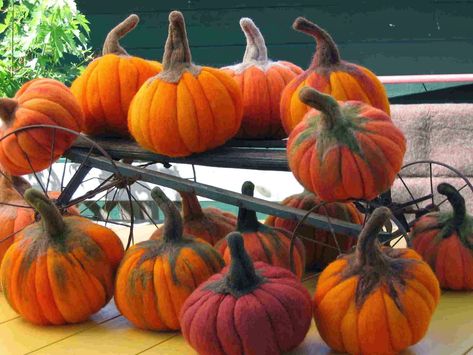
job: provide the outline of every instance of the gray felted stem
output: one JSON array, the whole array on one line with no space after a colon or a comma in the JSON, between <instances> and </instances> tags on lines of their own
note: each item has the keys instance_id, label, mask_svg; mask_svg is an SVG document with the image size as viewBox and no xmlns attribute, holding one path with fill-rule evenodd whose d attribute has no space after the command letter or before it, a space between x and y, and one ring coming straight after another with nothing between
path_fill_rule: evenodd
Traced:
<instances>
[{"instance_id":1,"label":"gray felted stem","mask_svg":"<svg viewBox=\"0 0 473 355\"><path fill-rule=\"evenodd\" d=\"M189 71L195 75L197 75L200 71L200 67L196 66L192 64L192 59L187 36L185 22L184 18L181 12L177 11L172 11L169 16L169 27L167 40L165 46L163 58L163 71L157 76L162 80L173 83L177 82L185 70Z\"/></svg>"},{"instance_id":2,"label":"gray felted stem","mask_svg":"<svg viewBox=\"0 0 473 355\"><path fill-rule=\"evenodd\" d=\"M307 34L315 38L317 46L316 47L316 51L311 64L310 68L321 67L327 67L339 64L341 59L338 48L330 35L325 30L303 17L298 17L293 24L294 29Z\"/></svg>"},{"instance_id":3,"label":"gray felted stem","mask_svg":"<svg viewBox=\"0 0 473 355\"><path fill-rule=\"evenodd\" d=\"M195 193L179 191L179 193L182 199L182 213L184 218L197 217L203 216L203 212L201 206Z\"/></svg>"},{"instance_id":4,"label":"gray felted stem","mask_svg":"<svg viewBox=\"0 0 473 355\"><path fill-rule=\"evenodd\" d=\"M244 247L244 241L242 235L237 232L233 232L227 236L227 243L230 250L231 258L231 262L229 270L226 276L226 284L233 294L242 295L250 292L256 288L261 282L262 278L256 274L253 263L246 251Z\"/></svg>"},{"instance_id":5,"label":"gray felted stem","mask_svg":"<svg viewBox=\"0 0 473 355\"><path fill-rule=\"evenodd\" d=\"M451 205L453 210L453 218L450 223L444 231L443 229L443 237L447 237L451 235L455 230L459 232L461 227L465 220L466 216L466 210L465 201L461 194L457 190L456 188L451 185L447 183L442 183L438 185L437 190L438 192L446 197Z\"/></svg>"},{"instance_id":6,"label":"gray felted stem","mask_svg":"<svg viewBox=\"0 0 473 355\"><path fill-rule=\"evenodd\" d=\"M65 229L65 224L62 216L60 212L53 202L46 196L40 191L32 188L31 188L26 190L24 194L24 198L28 204L30 204L40 215L44 230L49 234L50 238L57 240L62 239L63 233Z\"/></svg>"},{"instance_id":7,"label":"gray felted stem","mask_svg":"<svg viewBox=\"0 0 473 355\"><path fill-rule=\"evenodd\" d=\"M13 120L14 116L14 112L15 112L18 106L18 102L16 99L4 98L0 98L0 119L6 123L8 124L9 123Z\"/></svg>"},{"instance_id":8,"label":"gray felted stem","mask_svg":"<svg viewBox=\"0 0 473 355\"><path fill-rule=\"evenodd\" d=\"M359 269L369 265L385 264L385 258L380 248L380 245L377 238L384 225L391 215L391 211L386 207L377 207L374 211L366 223L358 238L358 240L355 252L356 264Z\"/></svg>"},{"instance_id":9,"label":"gray felted stem","mask_svg":"<svg viewBox=\"0 0 473 355\"><path fill-rule=\"evenodd\" d=\"M102 53L103 55L112 54L128 56L127 51L120 45L119 40L126 36L130 32L136 27L139 22L139 18L136 14L132 14L126 19L111 30L108 34L104 43Z\"/></svg>"},{"instance_id":10,"label":"gray felted stem","mask_svg":"<svg viewBox=\"0 0 473 355\"><path fill-rule=\"evenodd\" d=\"M183 235L183 228L181 216L179 211L173 202L169 200L167 196L164 193L159 187L155 187L151 192L151 196L154 201L158 204L158 206L162 211L164 215L164 221L162 237L167 242L173 242L181 240Z\"/></svg>"},{"instance_id":11,"label":"gray felted stem","mask_svg":"<svg viewBox=\"0 0 473 355\"><path fill-rule=\"evenodd\" d=\"M245 52L243 59L244 64L256 61L261 62L268 62L267 48L265 44L265 41L259 29L250 18L242 18L240 21L240 25L244 33L246 38L247 44Z\"/></svg>"},{"instance_id":12,"label":"gray felted stem","mask_svg":"<svg viewBox=\"0 0 473 355\"><path fill-rule=\"evenodd\" d=\"M310 87L305 86L301 89L299 93L299 99L305 104L309 106L314 108L322 113L322 119L326 127L329 129L335 126L336 122L343 119L343 115L340 109L338 102L331 96L320 92Z\"/></svg>"},{"instance_id":13,"label":"gray felted stem","mask_svg":"<svg viewBox=\"0 0 473 355\"><path fill-rule=\"evenodd\" d=\"M237 224L237 231L242 232L254 232L258 230L261 223L258 221L256 211L247 209L241 206L238 213ZM242 186L242 193L243 195L252 197L254 194L254 189L255 187L253 183L247 180Z\"/></svg>"}]
</instances>

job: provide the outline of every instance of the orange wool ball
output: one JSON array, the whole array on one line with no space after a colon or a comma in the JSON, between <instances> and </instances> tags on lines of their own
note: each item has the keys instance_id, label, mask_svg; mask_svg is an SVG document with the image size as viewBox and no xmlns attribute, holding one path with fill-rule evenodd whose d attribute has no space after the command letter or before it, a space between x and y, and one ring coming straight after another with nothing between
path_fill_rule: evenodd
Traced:
<instances>
[{"instance_id":1,"label":"orange wool ball","mask_svg":"<svg viewBox=\"0 0 473 355\"><path fill-rule=\"evenodd\" d=\"M282 126L279 105L282 91L289 82L298 75L302 73L302 69L294 64L286 61L273 61L268 59L267 50L263 36L252 20L248 18L242 18L239 23L246 37L247 45L242 63L222 68L234 78L242 92L243 100L243 121L237 137L252 139L279 139L287 136Z\"/></svg>"},{"instance_id":2,"label":"orange wool ball","mask_svg":"<svg viewBox=\"0 0 473 355\"><path fill-rule=\"evenodd\" d=\"M288 135L302 119L310 108L299 100L299 92L305 86L312 87L341 101L355 100L364 102L385 112L390 115L390 108L388 98L384 87L375 74L366 68L359 65L347 62L341 59L337 46L330 35L324 30L303 17L299 17L294 21L293 28L314 37L317 43L317 48L311 64L307 70L295 78L287 85L282 94L280 107L282 123Z\"/></svg>"},{"instance_id":3,"label":"orange wool ball","mask_svg":"<svg viewBox=\"0 0 473 355\"><path fill-rule=\"evenodd\" d=\"M193 153L203 152L222 145L230 139L234 137L240 128L243 110L241 94L237 85L233 79L223 71L215 68L198 66L192 63L183 14L177 11L172 11L169 16L169 33L165 47L163 59L163 72L148 80L140 89L133 100L129 110L128 123L129 129L132 135L141 146L156 153L174 157L191 155Z\"/></svg>"},{"instance_id":4,"label":"orange wool ball","mask_svg":"<svg viewBox=\"0 0 473 355\"><path fill-rule=\"evenodd\" d=\"M69 89L63 84L56 80L39 78L30 81L22 86L13 99L7 98L0 98L0 115L3 125L0 129L0 137L4 139L0 140L0 163L3 171L15 176L38 172L48 167L62 155L73 143L77 136L60 129L42 128L33 128L13 134L10 132L32 125L46 125L63 127L78 132L83 120L83 113L77 101Z\"/></svg>"},{"instance_id":5,"label":"orange wool ball","mask_svg":"<svg viewBox=\"0 0 473 355\"><path fill-rule=\"evenodd\" d=\"M329 265L319 276L314 297L314 316L319 333L324 341L333 349L338 352L353 354L396 354L421 340L425 335L430 323L432 315L439 301L440 293L439 283L428 264L412 249L382 248L377 239L379 233L391 214L389 208L381 207L374 211L360 234L355 253L341 257Z\"/></svg>"},{"instance_id":6,"label":"orange wool ball","mask_svg":"<svg viewBox=\"0 0 473 355\"><path fill-rule=\"evenodd\" d=\"M162 66L159 62L146 60L141 58L129 55L125 49L120 46L119 40L124 37L138 25L139 17L133 14L110 31L104 43L102 56L92 61L81 75L72 83L71 90L78 100L84 112L83 132L91 135L104 134L113 134L123 136L128 136L127 117L130 104L136 93L144 82L161 71Z\"/></svg>"}]
</instances>

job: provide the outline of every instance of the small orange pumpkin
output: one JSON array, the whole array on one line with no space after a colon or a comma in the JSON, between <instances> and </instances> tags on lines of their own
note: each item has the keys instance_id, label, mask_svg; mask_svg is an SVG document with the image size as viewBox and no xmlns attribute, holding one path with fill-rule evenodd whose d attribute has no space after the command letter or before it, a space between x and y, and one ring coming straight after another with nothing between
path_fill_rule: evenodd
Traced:
<instances>
[{"instance_id":1,"label":"small orange pumpkin","mask_svg":"<svg viewBox=\"0 0 473 355\"><path fill-rule=\"evenodd\" d=\"M295 240L295 246L293 251L294 259L293 271L291 270L290 255L291 233L283 229L269 227L259 222L255 211L240 207L238 215L236 230L243 235L245 248L253 261L261 261L276 266L282 267L294 272L300 280L304 272L305 260L305 252L303 243L298 239ZM227 238L219 241L215 247L223 257L228 266L231 261L231 253L228 244ZM254 184L249 181L245 181L242 187L242 193L247 196L253 196L254 190Z\"/></svg>"},{"instance_id":2,"label":"small orange pumpkin","mask_svg":"<svg viewBox=\"0 0 473 355\"><path fill-rule=\"evenodd\" d=\"M209 67L201 67L192 63L183 14L177 11L172 11L169 16L169 34L166 42L163 60L163 72L148 80L140 89L133 100L129 110L128 123L129 129L132 135L141 146L156 153L173 157L184 156L209 150L223 144L235 136L240 128L243 110L241 93L235 81L227 74L221 70Z\"/></svg>"},{"instance_id":3,"label":"small orange pumpkin","mask_svg":"<svg viewBox=\"0 0 473 355\"><path fill-rule=\"evenodd\" d=\"M64 153L72 144L77 136L64 131L47 128L36 128L6 136L14 130L31 125L51 125L64 127L79 132L83 118L82 111L77 101L71 92L64 84L52 79L35 79L23 85L13 99L5 98L0 98L0 117L4 125L0 129L0 137L6 137L0 141L0 164L5 172L15 176L32 173L34 171L40 171L48 167Z\"/></svg>"},{"instance_id":4,"label":"small orange pumpkin","mask_svg":"<svg viewBox=\"0 0 473 355\"><path fill-rule=\"evenodd\" d=\"M341 60L338 49L332 38L326 31L303 17L299 17L294 21L293 28L314 37L317 43L317 48L311 64L307 70L295 78L287 85L282 94L280 107L282 123L288 135L302 119L310 108L299 100L299 92L305 86L312 87L324 93L331 95L336 99L342 101L356 100L361 101L390 114L390 108L388 98L384 87L375 74L364 67Z\"/></svg>"},{"instance_id":5,"label":"small orange pumpkin","mask_svg":"<svg viewBox=\"0 0 473 355\"><path fill-rule=\"evenodd\" d=\"M237 221L235 216L231 213L223 211L219 209L210 207L203 209L199 203L196 195L192 192L187 192L179 191L182 198L182 210L183 228L184 234L197 238L203 239L212 245L214 245L220 240L227 236L231 232L235 230ZM149 239L161 239L164 228L160 226L152 235Z\"/></svg>"},{"instance_id":6,"label":"small orange pumpkin","mask_svg":"<svg viewBox=\"0 0 473 355\"><path fill-rule=\"evenodd\" d=\"M417 251L432 268L440 282L440 286L445 289L458 290L473 290L473 217L466 213L465 200L452 185L445 183L440 183L437 188L438 192L446 196L453 209L453 213L443 212L432 212L422 216L415 223L410 232L413 249Z\"/></svg>"},{"instance_id":7,"label":"small orange pumpkin","mask_svg":"<svg viewBox=\"0 0 473 355\"><path fill-rule=\"evenodd\" d=\"M380 110L358 101L351 101L340 103L330 96L321 93L312 88L306 87L300 91L300 99L306 104L318 110L309 111L306 118L291 132L287 145L287 154L290 169L296 178L306 189L315 193L324 201L331 202L355 199L371 200L391 187L397 174L401 168L406 148L406 141L404 135L393 123L387 114Z\"/></svg>"},{"instance_id":8,"label":"small orange pumpkin","mask_svg":"<svg viewBox=\"0 0 473 355\"><path fill-rule=\"evenodd\" d=\"M94 223L85 218L77 216L62 217L57 207L42 193L33 189L28 189L24 195L25 200L41 214L41 222L35 223L19 232L15 241L7 251L1 264L0 273L1 284L7 301L13 309L30 322L41 325L57 325L82 322L105 306L113 295L113 283L115 271L124 254L124 248L119 238L112 230Z\"/></svg>"},{"instance_id":9,"label":"small orange pumpkin","mask_svg":"<svg viewBox=\"0 0 473 355\"><path fill-rule=\"evenodd\" d=\"M287 136L282 126L279 110L281 94L286 85L297 75L302 73L302 69L294 64L286 61L273 61L268 59L267 50L263 36L258 28L250 18L241 18L240 25L246 37L247 43L245 54L242 63L222 68L235 79L242 93L243 101L243 119L237 138L262 139L279 139Z\"/></svg>"},{"instance_id":10,"label":"small orange pumpkin","mask_svg":"<svg viewBox=\"0 0 473 355\"><path fill-rule=\"evenodd\" d=\"M348 252L356 243L356 239L351 236L339 234L334 235L330 232L307 225L302 225L298 230L298 235L304 236L303 242L305 247L306 264L306 269L322 269L329 263L335 260L339 254ZM337 202L321 204L323 203L316 195L306 190L304 192L290 196L284 199L280 204L308 211L311 210L317 214L330 217L332 223L336 223L336 219L343 221L359 224L363 224L363 218L361 214L353 203L345 203ZM268 216L264 224L274 227L285 229L292 233L297 226L298 221L272 216Z\"/></svg>"},{"instance_id":11,"label":"small orange pumpkin","mask_svg":"<svg viewBox=\"0 0 473 355\"><path fill-rule=\"evenodd\" d=\"M159 62L146 60L135 56L130 56L124 48L120 46L119 41L135 28L139 22L139 16L132 14L108 33L103 47L102 56L91 62L80 76L72 83L71 90L79 102L84 112L83 132L91 135L106 134L113 134L123 136L129 136L127 120L129 106L136 93L144 82L161 71L162 67Z\"/></svg>"},{"instance_id":12,"label":"small orange pumpkin","mask_svg":"<svg viewBox=\"0 0 473 355\"><path fill-rule=\"evenodd\" d=\"M132 246L127 252L118 270L116 281L115 301L118 309L126 318L138 328L154 330L180 330L178 315L184 302L199 285L224 267L224 262L216 250L209 244L203 240L183 235L182 221L178 209L157 186L151 193L152 197L157 203L165 217L162 238L158 239L145 241Z\"/></svg>"},{"instance_id":13,"label":"small orange pumpkin","mask_svg":"<svg viewBox=\"0 0 473 355\"><path fill-rule=\"evenodd\" d=\"M323 271L318 280L314 298L314 317L321 337L331 348L338 352L347 352L351 354L395 354L418 342L426 333L433 313L438 303L440 295L439 283L428 264L412 249L381 248L377 238L379 232L390 216L390 210L384 206L375 210L360 234L355 253L341 257L332 263Z\"/></svg>"}]
</instances>

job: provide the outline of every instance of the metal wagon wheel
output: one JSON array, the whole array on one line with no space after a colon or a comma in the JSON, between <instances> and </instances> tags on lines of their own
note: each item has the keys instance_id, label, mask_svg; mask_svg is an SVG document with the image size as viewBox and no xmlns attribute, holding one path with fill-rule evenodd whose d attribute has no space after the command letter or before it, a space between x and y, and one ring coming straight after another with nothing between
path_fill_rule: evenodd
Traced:
<instances>
[{"instance_id":1,"label":"metal wagon wheel","mask_svg":"<svg viewBox=\"0 0 473 355\"><path fill-rule=\"evenodd\" d=\"M125 177L116 168L111 172L105 172L93 167L88 160L92 155L102 157L108 160L115 166L113 160L104 149L90 138L82 134L63 127L50 125L32 125L17 129L0 138L0 142L13 135L18 139L22 135L39 129L43 135L46 131L50 136L50 144L49 148L51 152L49 168L39 171L33 168L33 158L23 151L24 158L29 162L31 173L23 176L31 186L40 190L51 198L63 214L71 205L76 207L81 215L103 225L114 228L125 242L127 249L133 242L133 226L135 218L130 189L133 179ZM82 146L87 147L87 155L81 163L70 161L66 156L56 160L53 153L57 140L58 131L76 137L76 141L80 141ZM17 230L12 233L1 237L0 244L14 237L21 230ZM32 208L25 203L16 207ZM8 175L0 171L5 178L10 179ZM40 216L36 215L34 219L38 220ZM0 205L9 204L1 201Z\"/></svg>"}]
</instances>

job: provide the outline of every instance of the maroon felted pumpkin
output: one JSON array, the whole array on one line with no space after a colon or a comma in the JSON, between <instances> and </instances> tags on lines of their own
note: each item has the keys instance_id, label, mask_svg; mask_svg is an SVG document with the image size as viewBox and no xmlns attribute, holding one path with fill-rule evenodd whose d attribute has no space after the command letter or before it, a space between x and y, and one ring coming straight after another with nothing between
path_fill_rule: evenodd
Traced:
<instances>
[{"instance_id":1,"label":"maroon felted pumpkin","mask_svg":"<svg viewBox=\"0 0 473 355\"><path fill-rule=\"evenodd\" d=\"M282 126L279 107L282 92L287 84L298 75L302 73L302 69L288 61L273 61L268 58L267 50L264 39L258 28L250 18L241 18L240 25L246 37L247 44L242 63L222 68L235 79L242 93L243 101L243 118L238 137L253 139L279 139L287 136Z\"/></svg>"},{"instance_id":2,"label":"maroon felted pumpkin","mask_svg":"<svg viewBox=\"0 0 473 355\"><path fill-rule=\"evenodd\" d=\"M193 292L183 305L180 315L181 330L186 341L201 355L258 355L262 354L275 355L288 351L298 346L306 336L311 324L311 301L309 293L301 283L287 270L260 262L253 263L243 245L243 238L239 233L235 232L228 236L228 242L232 257L231 265L212 277Z\"/></svg>"},{"instance_id":3,"label":"maroon felted pumpkin","mask_svg":"<svg viewBox=\"0 0 473 355\"><path fill-rule=\"evenodd\" d=\"M318 268L319 269L323 268L329 263L336 259L340 253L348 252L356 243L356 239L351 236L340 234L333 235L332 233L315 227L303 224L299 228L297 234L306 237L303 241L305 248L306 264L306 269ZM363 217L353 203L344 203L340 202L326 203L322 205L322 201L314 194L306 190L301 193L289 196L280 203L284 205L307 211L312 210L314 213L330 217L332 223L336 224L338 220L362 225ZM269 215L264 224L274 227L285 229L292 233L298 225L297 221Z\"/></svg>"},{"instance_id":4,"label":"maroon felted pumpkin","mask_svg":"<svg viewBox=\"0 0 473 355\"><path fill-rule=\"evenodd\" d=\"M194 192L185 192L179 191L182 198L182 216L184 232L187 235L202 239L213 245L222 239L236 228L236 216L231 213L220 210L220 209L211 207L202 209L202 208ZM163 227L159 227L152 235L149 239L157 239L161 238L163 231Z\"/></svg>"},{"instance_id":5,"label":"maroon felted pumpkin","mask_svg":"<svg viewBox=\"0 0 473 355\"><path fill-rule=\"evenodd\" d=\"M291 233L283 229L269 227L259 222L255 211L240 207L237 222L237 231L243 234L245 248L253 261L261 261L276 266L282 267L292 271L290 261L290 247L292 235ZM296 238L293 252L294 266L294 272L300 279L304 273L305 257L304 244ZM227 244L226 238L218 242L215 247L223 257L227 266L230 262L231 258L231 254ZM247 180L242 187L242 193L247 196L253 196L254 190L254 184Z\"/></svg>"},{"instance_id":6,"label":"maroon felted pumpkin","mask_svg":"<svg viewBox=\"0 0 473 355\"><path fill-rule=\"evenodd\" d=\"M466 212L465 200L451 184L442 183L437 186L438 193L445 195L453 208L453 212L431 212L419 218L412 227L410 234L413 247L433 269L439 281L442 288L456 290L473 290L473 217Z\"/></svg>"}]
</instances>

